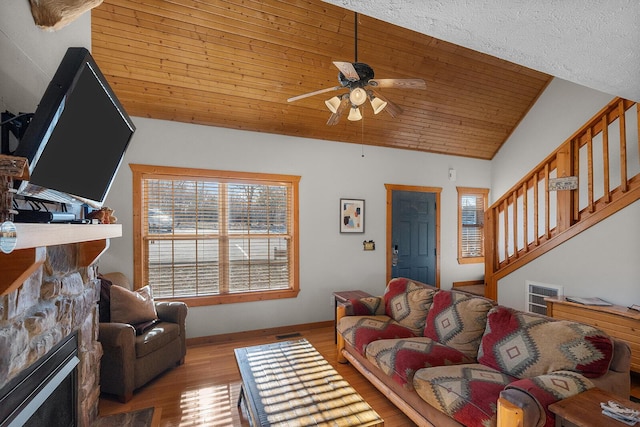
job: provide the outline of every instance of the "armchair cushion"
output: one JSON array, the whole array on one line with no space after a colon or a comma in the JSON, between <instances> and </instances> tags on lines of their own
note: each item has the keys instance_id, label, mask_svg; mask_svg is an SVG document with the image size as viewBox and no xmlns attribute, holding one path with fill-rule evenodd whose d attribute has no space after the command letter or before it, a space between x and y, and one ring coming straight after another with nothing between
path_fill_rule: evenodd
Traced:
<instances>
[{"instance_id":1,"label":"armchair cushion","mask_svg":"<svg viewBox=\"0 0 640 427\"><path fill-rule=\"evenodd\" d=\"M161 320L157 319L147 321L138 323L131 325L134 327L137 336L144 334L147 331L155 326Z\"/></svg>"},{"instance_id":2,"label":"armchair cushion","mask_svg":"<svg viewBox=\"0 0 640 427\"><path fill-rule=\"evenodd\" d=\"M141 358L157 350L161 349L172 341L179 337L180 333L180 327L178 324L166 322L160 322L143 334L136 337L135 340L136 358Z\"/></svg>"}]
</instances>

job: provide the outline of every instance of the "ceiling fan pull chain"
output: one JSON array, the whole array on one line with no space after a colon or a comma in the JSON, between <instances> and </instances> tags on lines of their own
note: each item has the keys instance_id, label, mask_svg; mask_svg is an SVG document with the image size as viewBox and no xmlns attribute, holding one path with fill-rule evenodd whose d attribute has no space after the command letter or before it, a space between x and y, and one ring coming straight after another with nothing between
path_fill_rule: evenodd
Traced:
<instances>
[{"instance_id":1,"label":"ceiling fan pull chain","mask_svg":"<svg viewBox=\"0 0 640 427\"><path fill-rule=\"evenodd\" d=\"M363 118L361 121L361 157L363 158L365 157L364 150L364 116L363 114Z\"/></svg>"}]
</instances>

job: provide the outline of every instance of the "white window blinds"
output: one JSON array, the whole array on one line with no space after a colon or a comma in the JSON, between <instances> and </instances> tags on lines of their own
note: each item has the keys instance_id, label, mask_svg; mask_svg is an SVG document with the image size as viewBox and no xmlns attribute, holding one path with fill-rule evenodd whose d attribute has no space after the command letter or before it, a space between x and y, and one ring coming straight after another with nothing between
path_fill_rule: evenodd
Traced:
<instances>
[{"instance_id":1,"label":"white window blinds","mask_svg":"<svg viewBox=\"0 0 640 427\"><path fill-rule=\"evenodd\" d=\"M484 189L480 189L458 188L459 202L459 260L468 259L476 259L479 263L484 255L484 212L486 207L488 190Z\"/></svg>"},{"instance_id":2,"label":"white window blinds","mask_svg":"<svg viewBox=\"0 0 640 427\"><path fill-rule=\"evenodd\" d=\"M144 259L143 276L152 287L156 298L178 298L223 295L292 289L294 285L292 239L295 230L294 217L294 184L289 182L248 179L243 178L235 179L227 177L223 179L208 178L188 179L178 176L146 177L142 179L142 202Z\"/></svg>"}]
</instances>

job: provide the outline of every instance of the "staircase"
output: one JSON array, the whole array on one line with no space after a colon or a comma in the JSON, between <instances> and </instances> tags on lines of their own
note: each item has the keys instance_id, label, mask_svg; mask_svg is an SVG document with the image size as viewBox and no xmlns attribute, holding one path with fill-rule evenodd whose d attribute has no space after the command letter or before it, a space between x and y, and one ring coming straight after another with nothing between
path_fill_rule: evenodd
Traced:
<instances>
[{"instance_id":1,"label":"staircase","mask_svg":"<svg viewBox=\"0 0 640 427\"><path fill-rule=\"evenodd\" d=\"M640 198L640 107L637 103L617 97L612 101L485 211L485 296L497 300L497 286L498 280L636 201ZM549 189L550 184L555 184L559 189ZM576 182L578 189L564 189L573 187Z\"/></svg>"}]
</instances>

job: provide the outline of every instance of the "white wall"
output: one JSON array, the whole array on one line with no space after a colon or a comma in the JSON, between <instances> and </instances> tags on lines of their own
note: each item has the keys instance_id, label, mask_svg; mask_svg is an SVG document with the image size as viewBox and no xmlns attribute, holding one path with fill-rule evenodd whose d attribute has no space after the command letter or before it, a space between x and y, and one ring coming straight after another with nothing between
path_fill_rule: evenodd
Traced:
<instances>
[{"instance_id":1,"label":"white wall","mask_svg":"<svg viewBox=\"0 0 640 427\"><path fill-rule=\"evenodd\" d=\"M44 31L35 26L28 1L0 0L0 78L0 108L16 114L20 112L34 112L40 99L56 70L68 47L85 47L90 50L91 37L90 30L90 13L85 13L69 25L56 32Z\"/></svg>"},{"instance_id":2,"label":"white wall","mask_svg":"<svg viewBox=\"0 0 640 427\"><path fill-rule=\"evenodd\" d=\"M563 285L565 295L598 296L616 304L627 305L640 302L640 221L640 201L627 208L499 281L498 286L498 303L521 309L525 308L525 280L550 284ZM613 96L599 92L559 79L554 79L512 135L492 161L492 200L494 201L537 165L610 101Z\"/></svg>"},{"instance_id":3,"label":"white wall","mask_svg":"<svg viewBox=\"0 0 640 427\"><path fill-rule=\"evenodd\" d=\"M489 187L491 162L374 147L233 130L134 117L137 129L121 169L106 201L123 225L123 237L111 240L111 248L100 260L100 271L120 270L132 276L132 181L129 163L136 163L255 172L300 175L300 293L297 299L190 308L187 333L193 337L328 320L333 318L333 290L361 289L380 295L385 287L385 258L386 196L385 183L441 187L442 241L441 287L449 289L453 281L479 278L483 273L483 264L459 266L457 262L457 198L456 185ZM365 199L365 234L339 234L339 201L341 197ZM362 240L375 240L377 249L373 252L363 251ZM448 181L449 167L457 169L457 182Z\"/></svg>"}]
</instances>

